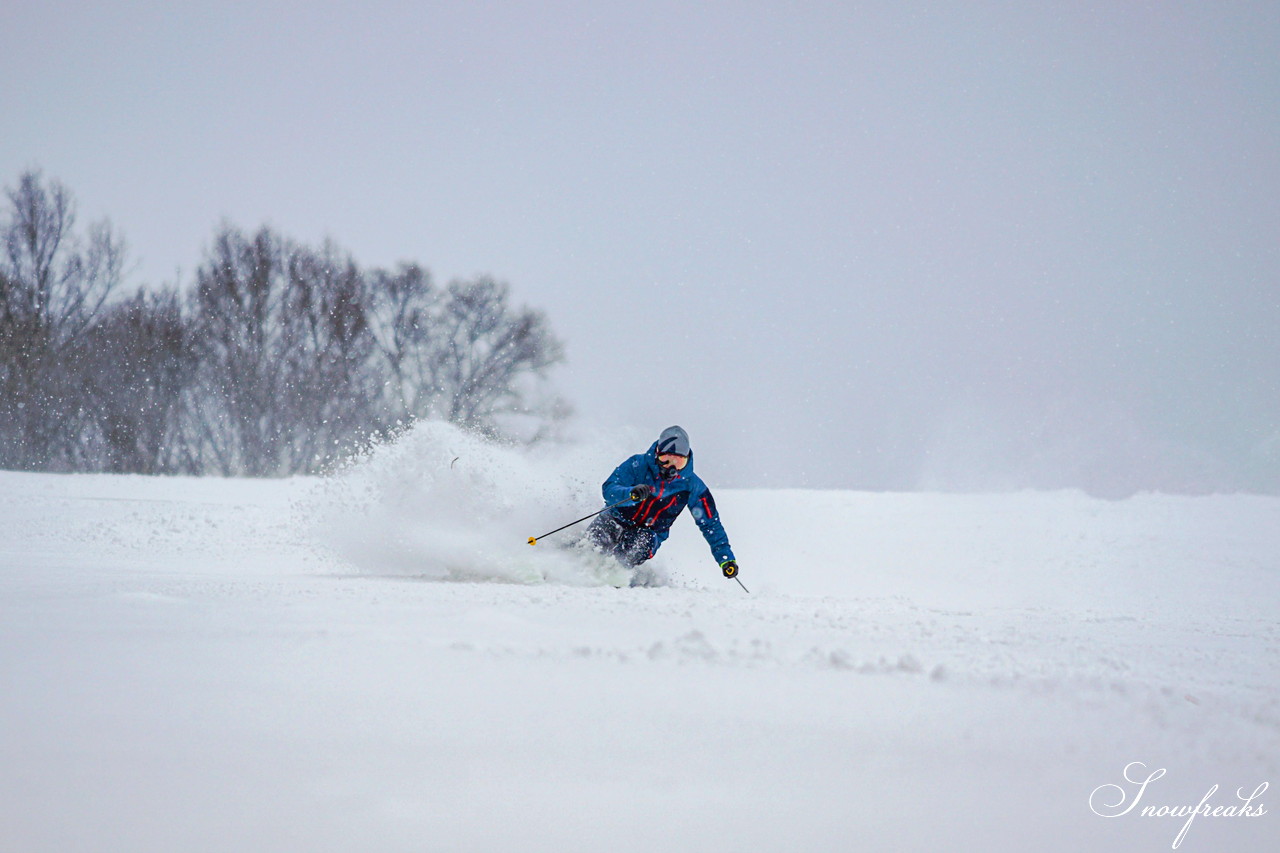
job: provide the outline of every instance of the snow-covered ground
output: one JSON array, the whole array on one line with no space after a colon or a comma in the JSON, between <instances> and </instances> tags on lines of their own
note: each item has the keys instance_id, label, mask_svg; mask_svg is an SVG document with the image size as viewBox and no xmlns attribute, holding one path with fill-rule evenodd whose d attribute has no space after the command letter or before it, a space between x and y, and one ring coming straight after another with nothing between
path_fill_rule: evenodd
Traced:
<instances>
[{"instance_id":1,"label":"snow-covered ground","mask_svg":"<svg viewBox=\"0 0 1280 853\"><path fill-rule=\"evenodd\" d=\"M1280 498L1140 496L1113 503L1072 492L961 496L810 491L716 491L750 594L722 579L689 518L681 519L657 560L670 585L646 589L614 588L617 575L554 542L525 540L597 507L596 485L631 448L602 446L540 455L485 448L445 428L421 428L338 478L266 482L0 473L0 851L1170 850L1187 819L1141 816L1143 807L1242 806L1236 791L1280 782ZM1273 851L1280 840L1275 788L1250 804L1257 816L1196 816L1178 848L1191 851ZM1138 791L1126 780L1166 770L1123 812Z\"/></svg>"}]
</instances>

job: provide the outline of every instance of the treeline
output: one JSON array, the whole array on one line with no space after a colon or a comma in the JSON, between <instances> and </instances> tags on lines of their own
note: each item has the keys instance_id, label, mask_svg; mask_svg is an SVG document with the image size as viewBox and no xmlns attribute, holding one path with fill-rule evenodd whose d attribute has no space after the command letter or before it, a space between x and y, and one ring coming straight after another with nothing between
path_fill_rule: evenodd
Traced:
<instances>
[{"instance_id":1,"label":"treeline","mask_svg":"<svg viewBox=\"0 0 1280 853\"><path fill-rule=\"evenodd\" d=\"M495 437L531 441L547 436L567 414L567 405L546 388L546 370L562 359L562 348L541 312L512 306L507 286L484 276L437 287L424 267L408 263L391 270L363 268L332 243L307 247L265 227L251 233L223 224L186 290L173 285L120 297L125 260L124 240L105 222L77 231L74 200L65 187L29 171L7 193L8 205L0 221L0 468L28 470L279 476L322 471L369 443L423 418L446 420Z\"/></svg>"}]
</instances>

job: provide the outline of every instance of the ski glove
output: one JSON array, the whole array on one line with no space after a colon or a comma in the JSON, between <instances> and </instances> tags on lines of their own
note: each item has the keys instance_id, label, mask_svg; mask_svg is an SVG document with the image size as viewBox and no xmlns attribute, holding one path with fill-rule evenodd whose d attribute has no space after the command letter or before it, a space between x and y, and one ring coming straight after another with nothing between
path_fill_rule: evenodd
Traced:
<instances>
[{"instance_id":1,"label":"ski glove","mask_svg":"<svg viewBox=\"0 0 1280 853\"><path fill-rule=\"evenodd\" d=\"M735 560L729 560L720 564L725 578L732 579L738 574L738 565Z\"/></svg>"},{"instance_id":2,"label":"ski glove","mask_svg":"<svg viewBox=\"0 0 1280 853\"><path fill-rule=\"evenodd\" d=\"M652 493L652 487L646 484L639 484L632 487L629 495L631 500L636 501L641 501L649 497Z\"/></svg>"}]
</instances>

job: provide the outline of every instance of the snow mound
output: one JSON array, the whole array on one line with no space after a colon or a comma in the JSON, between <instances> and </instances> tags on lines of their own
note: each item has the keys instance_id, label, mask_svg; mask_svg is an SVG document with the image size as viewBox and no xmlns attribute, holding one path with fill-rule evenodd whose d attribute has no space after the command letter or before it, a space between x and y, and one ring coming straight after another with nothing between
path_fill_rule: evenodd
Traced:
<instances>
[{"instance_id":1,"label":"snow mound","mask_svg":"<svg viewBox=\"0 0 1280 853\"><path fill-rule=\"evenodd\" d=\"M573 446L553 445L530 448L494 444L447 423L421 422L330 479L318 493L313 513L321 540L358 572L374 575L453 580L484 580L523 583L551 582L584 585L625 583L629 573L577 544L587 524L578 525L530 546L527 540L600 509L599 483L628 452L622 439Z\"/></svg>"}]
</instances>

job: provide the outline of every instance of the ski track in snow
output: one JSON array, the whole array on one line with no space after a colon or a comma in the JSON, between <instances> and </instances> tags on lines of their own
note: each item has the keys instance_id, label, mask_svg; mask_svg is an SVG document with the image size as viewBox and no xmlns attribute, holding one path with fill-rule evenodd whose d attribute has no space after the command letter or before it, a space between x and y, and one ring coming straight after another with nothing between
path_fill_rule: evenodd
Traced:
<instances>
[{"instance_id":1,"label":"ski track in snow","mask_svg":"<svg viewBox=\"0 0 1280 853\"><path fill-rule=\"evenodd\" d=\"M596 508L591 472L605 475L618 449L607 446L544 459L484 447L450 431L418 432L335 479L259 482L0 473L0 670L8 684L0 701L2 849L488 849L620 848L843 849L1166 849L1181 823L1092 815L1086 800L1133 760L1169 769L1170 786L1153 804L1193 804L1214 783L1228 790L1280 779L1280 499L1242 496L1183 498L1147 495L1112 503L1073 493L960 496L746 491L716 494L751 594L723 581L689 518L681 519L657 562L669 585L650 589L613 588L620 577L551 544L528 548L525 538ZM227 767L207 778L152 756L211 728L264 777L237 795ZM1202 818L1181 849L1262 849L1278 828L1267 816L1230 823ZM166 797L149 772L192 794L162 826L149 822L140 803L101 799L102 774L114 766L138 796ZM281 795L308 827L281 827L252 804ZM580 814L593 795L606 809L598 820ZM162 746L136 730L151 720ZM515 830L528 822L547 821L545 832ZM327 709L352 732L318 719ZM105 827L118 841L94 846ZM174 703L178 720L156 709Z\"/></svg>"}]
</instances>

